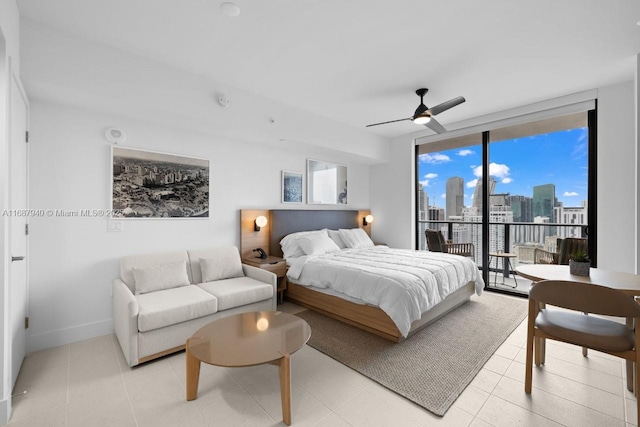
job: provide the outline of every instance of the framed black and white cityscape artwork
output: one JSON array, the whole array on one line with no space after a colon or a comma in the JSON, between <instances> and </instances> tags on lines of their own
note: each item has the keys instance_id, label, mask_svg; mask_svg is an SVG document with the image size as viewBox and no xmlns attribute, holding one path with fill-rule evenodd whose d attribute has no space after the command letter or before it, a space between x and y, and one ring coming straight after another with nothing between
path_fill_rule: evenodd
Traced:
<instances>
[{"instance_id":1,"label":"framed black and white cityscape artwork","mask_svg":"<svg viewBox=\"0 0 640 427\"><path fill-rule=\"evenodd\" d=\"M302 193L303 189L302 182L302 173L287 171L282 170L282 203L302 203L303 199L303 195Z\"/></svg>"},{"instance_id":2,"label":"framed black and white cityscape artwork","mask_svg":"<svg viewBox=\"0 0 640 427\"><path fill-rule=\"evenodd\" d=\"M119 147L112 147L112 202L113 216L123 218L209 218L209 175L210 169L209 160L163 153Z\"/></svg>"}]
</instances>

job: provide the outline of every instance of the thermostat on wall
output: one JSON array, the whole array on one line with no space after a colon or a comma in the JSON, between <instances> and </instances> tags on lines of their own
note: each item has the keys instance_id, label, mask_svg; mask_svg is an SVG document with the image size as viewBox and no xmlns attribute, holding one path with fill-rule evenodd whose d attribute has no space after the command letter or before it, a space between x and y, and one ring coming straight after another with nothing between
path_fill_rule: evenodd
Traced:
<instances>
[{"instance_id":1,"label":"thermostat on wall","mask_svg":"<svg viewBox=\"0 0 640 427\"><path fill-rule=\"evenodd\" d=\"M112 127L107 129L105 135L108 141L115 144L119 144L125 142L126 138L126 134L125 133L122 129Z\"/></svg>"}]
</instances>

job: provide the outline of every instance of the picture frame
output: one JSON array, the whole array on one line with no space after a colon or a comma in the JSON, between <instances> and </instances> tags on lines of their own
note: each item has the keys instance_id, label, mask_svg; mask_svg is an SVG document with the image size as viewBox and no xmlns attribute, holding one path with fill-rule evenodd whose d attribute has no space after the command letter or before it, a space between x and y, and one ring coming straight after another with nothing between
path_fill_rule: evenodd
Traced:
<instances>
[{"instance_id":1,"label":"picture frame","mask_svg":"<svg viewBox=\"0 0 640 427\"><path fill-rule=\"evenodd\" d=\"M210 208L209 190L210 186L210 161L207 159L147 150L111 146L111 203L112 217L120 219L192 219L196 218L205 219L209 218Z\"/></svg>"},{"instance_id":2,"label":"picture frame","mask_svg":"<svg viewBox=\"0 0 640 427\"><path fill-rule=\"evenodd\" d=\"M299 204L303 203L303 173L298 172L282 170L281 203L288 203Z\"/></svg>"}]
</instances>

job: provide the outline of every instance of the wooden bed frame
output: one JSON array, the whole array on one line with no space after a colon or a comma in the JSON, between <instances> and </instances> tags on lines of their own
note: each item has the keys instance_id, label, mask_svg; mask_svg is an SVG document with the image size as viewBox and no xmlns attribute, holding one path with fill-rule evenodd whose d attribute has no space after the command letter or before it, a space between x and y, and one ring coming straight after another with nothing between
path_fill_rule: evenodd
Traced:
<instances>
[{"instance_id":1,"label":"wooden bed frame","mask_svg":"<svg viewBox=\"0 0 640 427\"><path fill-rule=\"evenodd\" d=\"M369 233L371 225L364 227L361 220L370 211L362 210L241 210L241 252L243 256L250 254L252 248L248 247L251 243L268 241L269 255L283 257L279 243L282 238L290 233L327 228L331 229L360 227ZM395 324L383 310L373 306L356 303L293 283L289 280L285 298L302 306L375 334L392 341L398 342L404 339ZM460 305L468 301L475 291L475 284L471 282L448 296L441 302L423 314L420 319L413 322L408 337ZM253 221L258 214L268 217L268 229L263 228L260 233L253 230ZM264 232L261 236L255 235Z\"/></svg>"}]
</instances>

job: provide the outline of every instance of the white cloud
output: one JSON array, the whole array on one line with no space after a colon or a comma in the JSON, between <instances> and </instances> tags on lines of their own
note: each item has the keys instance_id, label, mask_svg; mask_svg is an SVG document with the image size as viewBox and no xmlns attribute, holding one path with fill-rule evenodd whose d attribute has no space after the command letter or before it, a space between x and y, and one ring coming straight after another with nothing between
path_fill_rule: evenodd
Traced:
<instances>
[{"instance_id":1,"label":"white cloud","mask_svg":"<svg viewBox=\"0 0 640 427\"><path fill-rule=\"evenodd\" d=\"M478 180L477 178L466 183L466 187L469 188L475 188L477 184Z\"/></svg>"},{"instance_id":2,"label":"white cloud","mask_svg":"<svg viewBox=\"0 0 640 427\"><path fill-rule=\"evenodd\" d=\"M436 164L449 162L451 160L449 156L439 153L435 153L431 154L425 154L420 156L421 161L432 164Z\"/></svg>"},{"instance_id":3,"label":"white cloud","mask_svg":"<svg viewBox=\"0 0 640 427\"><path fill-rule=\"evenodd\" d=\"M467 149L463 149L458 152L457 155L462 156L466 156L470 155L475 154L475 152L471 150Z\"/></svg>"},{"instance_id":4,"label":"white cloud","mask_svg":"<svg viewBox=\"0 0 640 427\"><path fill-rule=\"evenodd\" d=\"M508 177L510 173L510 168L504 164L490 163L489 168L490 176L492 176L503 179ZM476 167L472 167L474 176L478 177L478 178L482 177L482 166L478 166Z\"/></svg>"},{"instance_id":5,"label":"white cloud","mask_svg":"<svg viewBox=\"0 0 640 427\"><path fill-rule=\"evenodd\" d=\"M445 193L441 195L441 198L445 198L446 200L446 193Z\"/></svg>"},{"instance_id":6,"label":"white cloud","mask_svg":"<svg viewBox=\"0 0 640 427\"><path fill-rule=\"evenodd\" d=\"M424 181L419 181L420 185L421 183L423 187L428 187L429 185L429 180L422 180Z\"/></svg>"},{"instance_id":7,"label":"white cloud","mask_svg":"<svg viewBox=\"0 0 640 427\"><path fill-rule=\"evenodd\" d=\"M424 174L424 178L428 179L432 179L438 177L438 174L433 173L429 173L425 175Z\"/></svg>"},{"instance_id":8,"label":"white cloud","mask_svg":"<svg viewBox=\"0 0 640 427\"><path fill-rule=\"evenodd\" d=\"M501 182L504 184L508 184L512 182L513 182L512 178L506 177L507 178L503 178Z\"/></svg>"},{"instance_id":9,"label":"white cloud","mask_svg":"<svg viewBox=\"0 0 640 427\"><path fill-rule=\"evenodd\" d=\"M492 163L488 166L490 166L490 175L499 178L503 178L503 179L508 177L510 172L510 168L506 165L504 164L500 164Z\"/></svg>"},{"instance_id":10,"label":"white cloud","mask_svg":"<svg viewBox=\"0 0 640 427\"><path fill-rule=\"evenodd\" d=\"M563 195L565 197L573 197L578 196L580 195L576 192L573 192L565 191Z\"/></svg>"}]
</instances>

